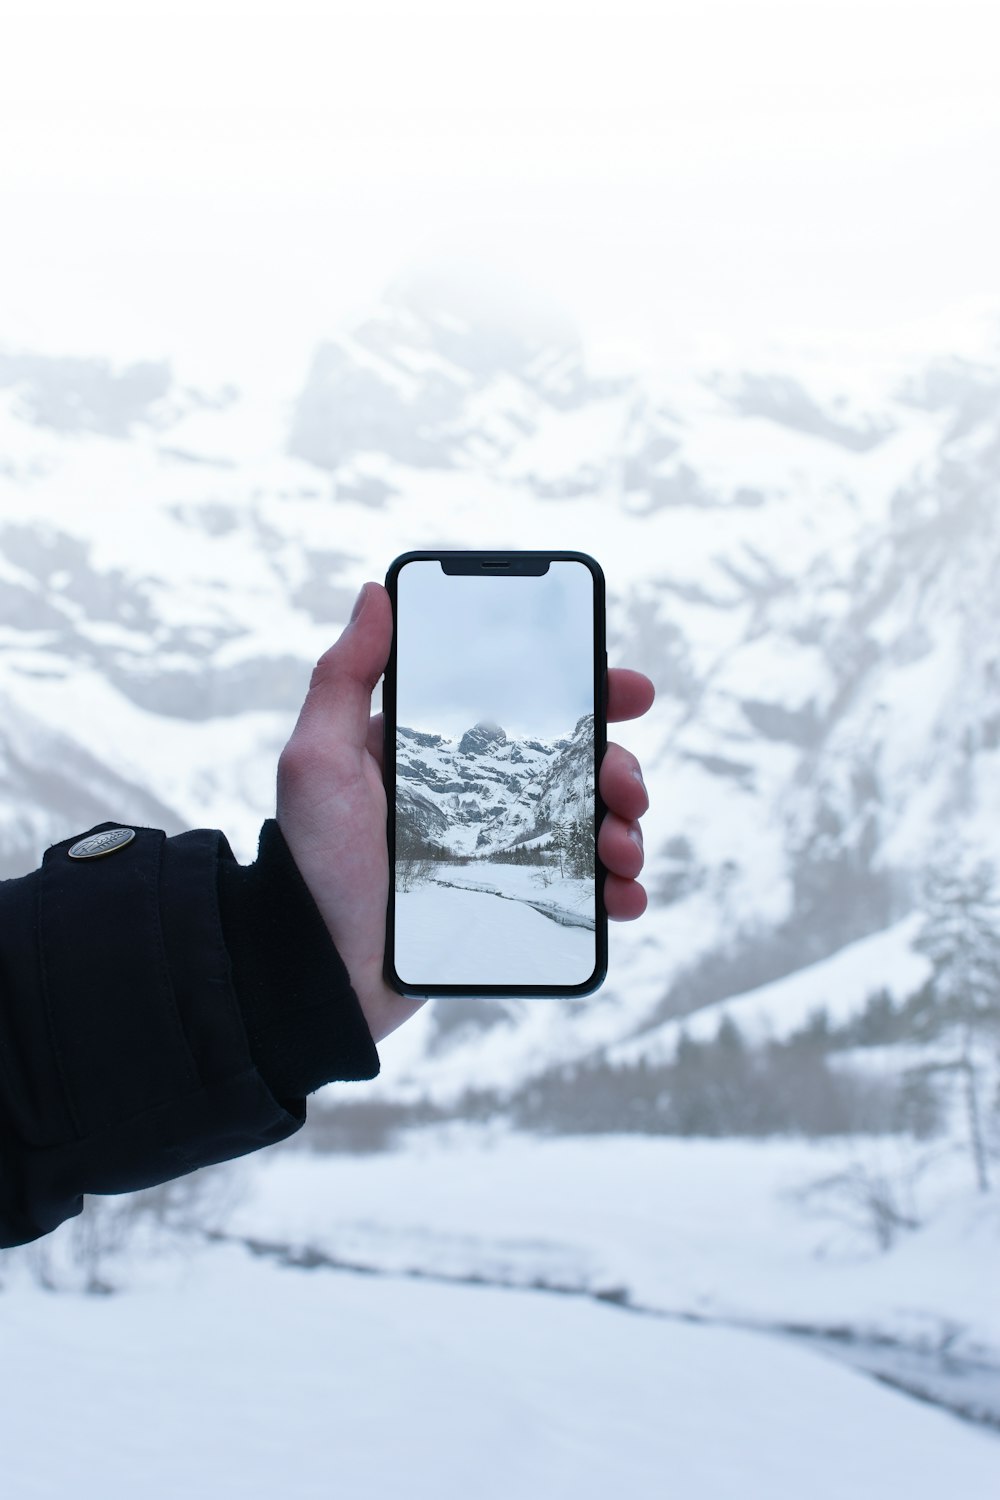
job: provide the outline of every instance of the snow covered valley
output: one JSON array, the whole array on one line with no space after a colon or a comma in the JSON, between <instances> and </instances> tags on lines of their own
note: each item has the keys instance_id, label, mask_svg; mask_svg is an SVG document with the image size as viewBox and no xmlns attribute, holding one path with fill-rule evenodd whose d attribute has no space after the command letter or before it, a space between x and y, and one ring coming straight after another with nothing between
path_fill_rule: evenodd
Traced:
<instances>
[{"instance_id":1,"label":"snow covered valley","mask_svg":"<svg viewBox=\"0 0 1000 1500\"><path fill-rule=\"evenodd\" d=\"M362 1495L582 1497L674 1493L724 1500L740 1492L780 1500L941 1496L993 1500L1000 1473L1000 1401L1000 1311L995 1274L996 1208L972 1202L953 1157L938 1161L922 1184L928 1225L880 1254L860 1221L808 1211L802 1189L842 1168L851 1155L843 1143L539 1139L497 1130L449 1127L411 1133L394 1152L349 1157L286 1149L215 1174L237 1201L199 1214L211 1233L152 1235L146 1227L100 1259L110 1297L40 1289L38 1251L10 1252L3 1262L0 1325L5 1387L0 1419L6 1493L14 1500L191 1496ZM52 1243L43 1257L50 1282L71 1286L60 1260L67 1244ZM978 1422L936 1408L951 1368L951 1402Z\"/></svg>"}]
</instances>

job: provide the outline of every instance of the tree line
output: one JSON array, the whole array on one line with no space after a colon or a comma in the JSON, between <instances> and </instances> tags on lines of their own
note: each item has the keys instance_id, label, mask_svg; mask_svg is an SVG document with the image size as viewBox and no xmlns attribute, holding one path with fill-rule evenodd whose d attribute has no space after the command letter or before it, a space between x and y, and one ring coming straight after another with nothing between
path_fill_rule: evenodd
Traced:
<instances>
[{"instance_id":1,"label":"tree line","mask_svg":"<svg viewBox=\"0 0 1000 1500\"><path fill-rule=\"evenodd\" d=\"M682 1029L672 1058L616 1063L600 1057L558 1067L526 1083L512 1098L469 1092L453 1113L477 1119L501 1114L524 1128L551 1131L634 1131L686 1135L759 1135L799 1132L811 1135L906 1131L923 1138L951 1123L967 1152L979 1190L991 1189L1000 1152L1000 904L994 867L984 860L972 865L960 850L942 859L926 878L920 895L924 921L914 946L929 959L929 978L917 992L898 1002L886 988L875 989L858 1015L836 1026L823 1008L785 1040L748 1041L732 1017L723 1017L713 1038L696 1040ZM488 856L516 863L557 862L566 874L593 868L592 824L581 817L554 825L547 843ZM913 1043L912 1051L878 1074L857 1064L864 1049Z\"/></svg>"},{"instance_id":2,"label":"tree line","mask_svg":"<svg viewBox=\"0 0 1000 1500\"><path fill-rule=\"evenodd\" d=\"M421 828L406 805L401 803L396 810L395 833L396 872L398 889L407 890L429 878L436 863L467 864L472 861L558 869L562 878L593 878L595 869L595 843L593 818L584 812L575 816L554 820L531 836L536 839L547 834L542 842L524 842L501 849L477 854L459 854L429 837Z\"/></svg>"}]
</instances>

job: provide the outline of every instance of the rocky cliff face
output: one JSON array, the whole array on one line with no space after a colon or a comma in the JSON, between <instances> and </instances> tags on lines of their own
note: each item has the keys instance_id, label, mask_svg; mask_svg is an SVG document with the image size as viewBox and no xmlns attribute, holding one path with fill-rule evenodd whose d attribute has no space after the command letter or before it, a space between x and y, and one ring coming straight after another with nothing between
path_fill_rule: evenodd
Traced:
<instances>
[{"instance_id":1,"label":"rocky cliff face","mask_svg":"<svg viewBox=\"0 0 1000 1500\"><path fill-rule=\"evenodd\" d=\"M510 739L499 725L481 722L471 727L457 741L401 727L397 729L397 775L406 819L430 841L459 854L482 854L511 847L549 831L546 815L554 797L551 774L566 743Z\"/></svg>"}]
</instances>

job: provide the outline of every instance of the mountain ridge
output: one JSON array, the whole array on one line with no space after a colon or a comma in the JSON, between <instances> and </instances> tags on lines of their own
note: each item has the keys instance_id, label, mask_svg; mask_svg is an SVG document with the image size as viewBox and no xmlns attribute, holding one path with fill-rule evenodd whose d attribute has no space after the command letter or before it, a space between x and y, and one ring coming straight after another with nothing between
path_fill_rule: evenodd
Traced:
<instances>
[{"instance_id":1,"label":"mountain ridge","mask_svg":"<svg viewBox=\"0 0 1000 1500\"><path fill-rule=\"evenodd\" d=\"M485 855L549 837L557 821L572 807L580 816L593 815L593 797L582 796L574 783L590 777L594 744L593 714L581 716L570 734L545 741L529 737L508 736L499 724L481 721L456 738L397 726L397 828L461 855Z\"/></svg>"}]
</instances>

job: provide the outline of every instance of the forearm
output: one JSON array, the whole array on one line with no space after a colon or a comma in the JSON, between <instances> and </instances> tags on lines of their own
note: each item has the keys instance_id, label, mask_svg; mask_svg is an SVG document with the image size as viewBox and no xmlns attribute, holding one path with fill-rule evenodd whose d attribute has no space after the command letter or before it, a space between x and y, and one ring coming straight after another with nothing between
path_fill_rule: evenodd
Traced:
<instances>
[{"instance_id":1,"label":"forearm","mask_svg":"<svg viewBox=\"0 0 1000 1500\"><path fill-rule=\"evenodd\" d=\"M129 845L95 860L71 860L68 840L50 849L35 874L0 884L0 1245L36 1238L80 1210L84 1192L119 1192L144 1187L281 1140L303 1124L306 1093L333 1079L371 1078L378 1070L377 1054L348 976L275 823L264 824L257 863L238 867L222 834L201 829L169 840L160 831L139 829Z\"/></svg>"}]
</instances>

